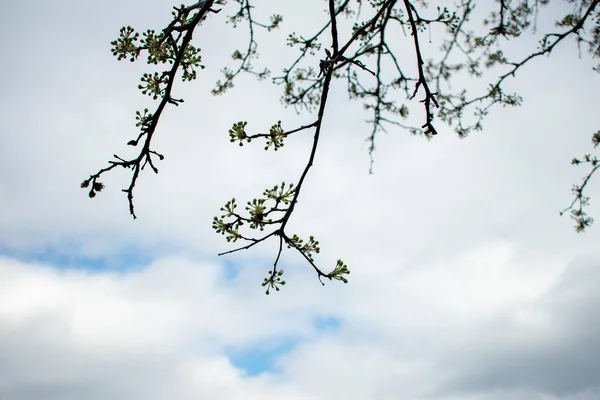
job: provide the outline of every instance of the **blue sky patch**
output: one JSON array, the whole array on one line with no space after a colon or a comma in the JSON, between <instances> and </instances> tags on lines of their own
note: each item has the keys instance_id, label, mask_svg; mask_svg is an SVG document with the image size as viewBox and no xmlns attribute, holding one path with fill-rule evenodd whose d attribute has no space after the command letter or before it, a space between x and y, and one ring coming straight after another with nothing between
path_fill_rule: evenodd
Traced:
<instances>
[{"instance_id":1,"label":"blue sky patch","mask_svg":"<svg viewBox=\"0 0 600 400\"><path fill-rule=\"evenodd\" d=\"M239 273L243 267L242 263L238 263L233 261L233 257L228 258L223 258L219 260L219 264L223 267L226 279L231 280L235 278Z\"/></svg>"},{"instance_id":2,"label":"blue sky patch","mask_svg":"<svg viewBox=\"0 0 600 400\"><path fill-rule=\"evenodd\" d=\"M139 269L149 264L152 260L150 256L145 256L142 252L128 251L117 254L104 257L87 257L75 255L49 248L37 250L22 251L6 249L0 246L0 255L18 260L24 262L38 262L50 265L59 269L80 269L92 271L115 271L134 270Z\"/></svg>"},{"instance_id":3,"label":"blue sky patch","mask_svg":"<svg viewBox=\"0 0 600 400\"><path fill-rule=\"evenodd\" d=\"M317 316L314 320L314 325L317 330L321 332L328 332L335 331L339 330L341 324L339 319L335 317L331 316Z\"/></svg>"},{"instance_id":4,"label":"blue sky patch","mask_svg":"<svg viewBox=\"0 0 600 400\"><path fill-rule=\"evenodd\" d=\"M236 367L244 370L248 376L256 376L266 372L273 372L276 362L278 358L294 349L302 340L301 338L289 338L285 339L275 339L268 342L254 344L251 349L246 349L239 351L233 351L228 354L230 362ZM318 316L313 319L313 324L317 335L322 333L335 331L339 330L341 323L338 318L331 316Z\"/></svg>"},{"instance_id":5,"label":"blue sky patch","mask_svg":"<svg viewBox=\"0 0 600 400\"><path fill-rule=\"evenodd\" d=\"M242 351L235 351L227 355L230 361L235 367L245 370L247 376L256 376L262 373L273 371L276 361L279 357L292 350L295 346L299 344L300 339L289 339L273 340L269 342L255 344L251 349L246 349Z\"/></svg>"}]
</instances>

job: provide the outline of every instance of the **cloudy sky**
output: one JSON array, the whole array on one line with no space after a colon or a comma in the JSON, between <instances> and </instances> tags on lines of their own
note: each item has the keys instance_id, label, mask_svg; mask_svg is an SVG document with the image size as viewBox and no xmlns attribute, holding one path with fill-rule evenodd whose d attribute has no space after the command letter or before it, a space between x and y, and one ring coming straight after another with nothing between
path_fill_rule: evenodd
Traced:
<instances>
[{"instance_id":1,"label":"cloudy sky","mask_svg":"<svg viewBox=\"0 0 600 400\"><path fill-rule=\"evenodd\" d=\"M493 110L482 131L462 141L444 126L431 142L396 129L379 137L374 175L370 175L366 139L370 131L360 104L346 102L343 84L334 87L317 159L289 226L290 232L316 236L323 248L316 261L327 270L341 256L351 269L350 283L320 285L311 268L290 251L281 260L288 282L283 291L266 297L260 284L275 255L274 242L237 255L217 257L230 246L211 230L211 219L229 198L251 199L276 183L297 180L310 148L310 134L296 136L277 153L265 153L260 145L239 147L229 143L228 130L235 121L249 120L249 131L264 131L279 119L289 129L314 119L285 109L279 103L280 88L244 76L228 95L214 98L209 93L234 48L244 43L243 31L223 26L224 13L214 17L194 35L207 67L195 82L176 86L175 95L187 99L180 108L168 107L155 140L156 149L166 155L158 174L144 173L136 191L138 220L130 219L122 189L127 183L127 171L116 171L105 179L107 190L91 201L79 187L79 182L104 165L113 153L127 154L126 142L135 136L134 111L153 104L135 89L144 66L114 60L109 45L122 25L157 29L167 23L171 1L6 1L0 5L3 86L0 95L0 396L3 400L58 399L283 399L588 400L600 398L600 250L600 225L583 234L575 233L570 219L557 214L571 199L570 188L585 172L569 165L571 158L591 151L591 134L599 129L598 100L600 81L589 58L578 59L573 43L564 44L549 58L530 63L510 84L525 96L523 108ZM265 39L261 62L268 66L294 54L274 46L291 30L324 17L320 0L309 14L303 2L269 1L266 7L284 15L283 31ZM600 183L590 184L591 215L600 218ZM530 48L515 46L515 55Z\"/></svg>"}]
</instances>

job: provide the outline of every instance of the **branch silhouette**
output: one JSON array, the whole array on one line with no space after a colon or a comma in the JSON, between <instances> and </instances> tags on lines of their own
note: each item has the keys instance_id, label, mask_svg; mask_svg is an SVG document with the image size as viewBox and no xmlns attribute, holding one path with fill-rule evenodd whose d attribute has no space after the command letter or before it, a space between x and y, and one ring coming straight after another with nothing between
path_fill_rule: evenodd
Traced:
<instances>
[{"instance_id":1,"label":"branch silhouette","mask_svg":"<svg viewBox=\"0 0 600 400\"><path fill-rule=\"evenodd\" d=\"M323 278L345 282L350 271L340 258L330 272L319 267L314 258L320 251L320 243L312 235L306 240L288 232L288 226L317 155L331 89L335 78L345 81L349 98L362 101L371 127L368 137L369 171L373 172L377 135L393 127L430 139L450 128L461 138L483 128L483 121L495 105L517 107L523 102L519 93L506 93L503 86L522 69L544 56L550 56L555 49L572 37L579 48L586 45L591 57L600 57L600 0L572 0L573 9L555 23L557 31L540 33L539 47L521 59L513 60L503 52L506 42L519 39L526 32L537 34L536 20L550 2L542 0L527 2L498 1L483 20L473 14L477 0L460 0L451 7L428 9L426 0L325 0L327 17L317 29L305 36L291 32L287 37L287 45L298 50L298 54L271 82L282 87L282 103L298 112L307 111L314 114L306 124L285 130L282 121L275 122L267 133L247 133L248 121L236 121L229 130L229 141L241 145L264 140L264 149L276 151L283 147L288 136L310 130L314 138L302 172L292 183L283 182L265 190L260 197L247 201L243 211L238 211L235 197L227 202L212 222L213 229L231 243L239 242L243 245L218 254L225 255L249 249L272 238L278 239L278 250L272 266L263 282L267 294L285 285L280 266L284 246L299 253L313 269L322 284ZM152 113L147 109L136 112L136 125L141 132L126 144L140 149L136 157L125 159L115 154L105 167L90 175L81 184L92 198L106 187L100 180L105 173L120 167L131 169L131 182L125 190L130 213L135 219L134 190L142 170L147 166L157 174L156 159L163 160L164 156L153 149L152 141L166 106L182 104L183 100L173 97L174 83L179 76L184 81L192 81L203 67L199 49L192 44L193 33L209 17L220 18L228 4L232 7L224 22L234 28L245 26L247 31L247 47L231 53L236 66L222 68L223 78L217 82L211 93L220 95L233 88L236 80L243 72L261 79L270 77L270 69L254 70L254 63L258 58L256 29L272 31L282 26L283 16L274 12L267 23L255 20L255 12L260 9L250 0L201 0L187 6L174 7L171 21L161 31L148 30L141 34L128 26L121 29L119 38L111 43L113 54L120 60L137 61L144 52L148 65L164 66L163 70L144 74L138 87L142 93L160 101ZM573 188L574 200L560 215L568 211L576 222L576 231L582 231L594 221L585 211L590 199L583 194L600 165L597 157L587 153L582 159L573 159L573 165L588 164L592 167L581 183ZM463 88L452 88L452 81L460 76L481 79L486 75L494 77L487 81L487 88L475 96ZM440 41L441 51L433 54L425 53L422 36L437 26L443 27L446 35ZM400 44L409 43L412 56L407 58ZM479 35L471 29L482 21L484 28ZM591 139L595 148L599 145L600 131ZM423 116L411 117L414 108ZM593 68L600 72L600 64Z\"/></svg>"}]
</instances>

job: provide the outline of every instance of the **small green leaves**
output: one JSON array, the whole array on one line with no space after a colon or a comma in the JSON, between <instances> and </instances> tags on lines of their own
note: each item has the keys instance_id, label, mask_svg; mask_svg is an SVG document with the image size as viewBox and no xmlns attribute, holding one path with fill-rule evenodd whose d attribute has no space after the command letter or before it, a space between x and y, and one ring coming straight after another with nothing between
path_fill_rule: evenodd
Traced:
<instances>
[{"instance_id":1,"label":"small green leaves","mask_svg":"<svg viewBox=\"0 0 600 400\"><path fill-rule=\"evenodd\" d=\"M350 272L347 267L347 265L343 263L342 259L338 259L336 265L334 269L330 274L331 278L334 279L341 281L348 284L348 280L342 275L346 275L350 274Z\"/></svg>"},{"instance_id":2,"label":"small green leaves","mask_svg":"<svg viewBox=\"0 0 600 400\"><path fill-rule=\"evenodd\" d=\"M118 39L111 42L112 47L111 50L112 54L119 60L129 57L130 61L134 62L137 58L139 56L140 50L136 43L139 38L139 33L135 32L135 30L130 26L120 28L120 36Z\"/></svg>"},{"instance_id":3,"label":"small green leaves","mask_svg":"<svg viewBox=\"0 0 600 400\"><path fill-rule=\"evenodd\" d=\"M141 39L141 43L148 51L147 63L156 65L160 63L163 64L168 62L172 63L175 55L174 53L173 46L166 42L164 34L162 32L158 34L153 30L148 29L143 35L143 38Z\"/></svg>"},{"instance_id":4,"label":"small green leaves","mask_svg":"<svg viewBox=\"0 0 600 400\"><path fill-rule=\"evenodd\" d=\"M247 126L247 121L240 121L233 124L232 128L229 130L230 142L239 141L239 146L243 146L243 142L245 139L248 143L252 140L248 136L245 130L246 124Z\"/></svg>"},{"instance_id":5,"label":"small green leaves","mask_svg":"<svg viewBox=\"0 0 600 400\"><path fill-rule=\"evenodd\" d=\"M127 58L134 62L143 50L147 51L147 63L152 65L165 64L172 64L171 71L144 73L141 79L142 83L138 87L143 93L155 99L166 96L170 102L176 103L165 90L170 78L175 78L180 66L183 81L190 81L196 79L196 69L205 67L201 63L200 49L187 42L185 49L181 49L183 36L179 35L176 39L164 30L159 32L149 29L143 33L140 41L140 35L132 27L128 26L120 29L120 37L112 42L112 52L119 60ZM188 13L183 11L185 6L175 10L174 15L175 20L173 24L182 32L193 28L186 25Z\"/></svg>"},{"instance_id":6,"label":"small green leaves","mask_svg":"<svg viewBox=\"0 0 600 400\"><path fill-rule=\"evenodd\" d=\"M234 198L226 203L226 205L220 210L226 212L226 216L230 216L235 214L235 209L237 208L236 199Z\"/></svg>"},{"instance_id":7,"label":"small green leaves","mask_svg":"<svg viewBox=\"0 0 600 400\"><path fill-rule=\"evenodd\" d=\"M146 94L151 97L155 100L163 95L165 90L163 86L168 82L168 78L166 74L162 74L160 75L156 72L152 74L144 73L141 79L142 83L137 86L143 92L141 93Z\"/></svg>"},{"instance_id":8,"label":"small green leaves","mask_svg":"<svg viewBox=\"0 0 600 400\"><path fill-rule=\"evenodd\" d=\"M276 203L275 208L281 203L285 205L289 205L293 199L295 192L294 183L289 184L287 190L286 187L285 182L282 182L280 186L276 184L272 189L268 189L263 192L263 195L270 199L275 200Z\"/></svg>"},{"instance_id":9,"label":"small green leaves","mask_svg":"<svg viewBox=\"0 0 600 400\"><path fill-rule=\"evenodd\" d=\"M287 135L283 130L281 126L281 121L279 121L271 127L270 130L266 145L264 149L267 150L273 145L275 152L284 145L283 140Z\"/></svg>"},{"instance_id":10,"label":"small green leaves","mask_svg":"<svg viewBox=\"0 0 600 400\"><path fill-rule=\"evenodd\" d=\"M224 74L225 81L217 80L215 88L212 89L212 93L215 95L220 95L226 93L224 92L233 87L233 80L236 74L230 69L225 67L220 71Z\"/></svg>"},{"instance_id":11,"label":"small green leaves","mask_svg":"<svg viewBox=\"0 0 600 400\"><path fill-rule=\"evenodd\" d=\"M267 27L268 32L269 31L279 28L280 24L283 20L283 17L279 14L273 14L270 18L270 26Z\"/></svg>"},{"instance_id":12,"label":"small green leaves","mask_svg":"<svg viewBox=\"0 0 600 400\"><path fill-rule=\"evenodd\" d=\"M313 257L313 253L319 253L320 251L319 242L315 240L314 236L310 236L308 242L305 243L301 238L294 234L290 240L288 244L288 248L294 247L306 256L310 261L314 261Z\"/></svg>"},{"instance_id":13,"label":"small green leaves","mask_svg":"<svg viewBox=\"0 0 600 400\"><path fill-rule=\"evenodd\" d=\"M279 292L279 286L285 285L285 280L281 279L281 275L283 275L283 270L281 269L275 273L275 270L266 272L270 275L264 279L262 285L263 287L267 286L267 290L264 293L268 295L270 293L271 289L275 289L275 291Z\"/></svg>"},{"instance_id":14,"label":"small green leaves","mask_svg":"<svg viewBox=\"0 0 600 400\"><path fill-rule=\"evenodd\" d=\"M266 225L281 223L281 218L275 220L271 217L277 213L285 213L289 209L280 205L289 206L293 199L295 192L293 183L286 186L284 181L280 185L276 185L270 189L266 189L263 193L264 197L253 199L247 202L245 209L248 215L244 216L237 212L237 204L235 198L229 201L219 210L224 213L219 217L214 217L212 227L218 233L225 235L228 242L232 241L234 242L243 237L239 232L239 227L247 223L250 229L256 229L263 231Z\"/></svg>"},{"instance_id":15,"label":"small green leaves","mask_svg":"<svg viewBox=\"0 0 600 400\"><path fill-rule=\"evenodd\" d=\"M497 64L505 64L509 61L508 60L504 55L502 50L498 50L489 54L488 54L486 63L485 64L487 68L489 68Z\"/></svg>"},{"instance_id":16,"label":"small green leaves","mask_svg":"<svg viewBox=\"0 0 600 400\"><path fill-rule=\"evenodd\" d=\"M226 223L222 218L214 217L213 220L212 228L215 229L216 233L221 233L222 235L226 235L227 242L236 242L241 236L239 232L239 227L243 224L241 221L237 220L233 222Z\"/></svg>"},{"instance_id":17,"label":"small green leaves","mask_svg":"<svg viewBox=\"0 0 600 400\"><path fill-rule=\"evenodd\" d=\"M573 14L567 14L561 21L557 21L556 24L557 27L574 27L581 23L580 18Z\"/></svg>"},{"instance_id":18,"label":"small green leaves","mask_svg":"<svg viewBox=\"0 0 600 400\"><path fill-rule=\"evenodd\" d=\"M196 79L196 68L204 69L205 67L201 63L200 49L199 49L189 43L185 49L181 62L183 69L182 81L190 81Z\"/></svg>"},{"instance_id":19,"label":"small green leaves","mask_svg":"<svg viewBox=\"0 0 600 400\"><path fill-rule=\"evenodd\" d=\"M242 219L236 214L235 210L237 206L235 198L229 201L220 210L225 213L220 218L215 216L213 219L212 227L216 232L226 236L227 242L234 242L241 238L239 231L239 227L243 225ZM225 222L225 219L233 217L233 221Z\"/></svg>"},{"instance_id":20,"label":"small green leaves","mask_svg":"<svg viewBox=\"0 0 600 400\"><path fill-rule=\"evenodd\" d=\"M575 231L578 233L584 232L586 228L590 227L593 224L594 220L593 218L588 216L583 210L583 208L578 208L580 209L575 209L571 210L571 217L575 222ZM585 198L587 202L584 202L584 205L587 205L588 198Z\"/></svg>"},{"instance_id":21,"label":"small green leaves","mask_svg":"<svg viewBox=\"0 0 600 400\"><path fill-rule=\"evenodd\" d=\"M275 271L268 271L268 277L263 280L262 286L267 288L265 294L270 295L270 289L274 288L278 292L280 289L279 285L283 286L287 283L281 277L285 271L281 270Z\"/></svg>"},{"instance_id":22,"label":"small green leaves","mask_svg":"<svg viewBox=\"0 0 600 400\"><path fill-rule=\"evenodd\" d=\"M136 127L142 128L140 129L145 132L149 127L149 125L153 117L153 114L148 112L150 111L146 108L145 108L142 114L140 111L136 111Z\"/></svg>"},{"instance_id":23,"label":"small green leaves","mask_svg":"<svg viewBox=\"0 0 600 400\"><path fill-rule=\"evenodd\" d=\"M345 276L350 272L340 259L334 271L328 274L321 271L314 263L314 255L320 252L319 242L311 235L307 242L295 234L291 237L287 236L284 230L290 208L294 201L296 193L295 184L282 183L264 191L263 197L253 199L246 203L245 214L240 214L237 210L237 204L235 198L231 199L220 209L222 213L221 217L214 216L212 226L216 232L226 236L227 242L235 242L241 239L249 244L220 254L221 255L247 249L271 237L277 237L279 241L279 251L275 260L273 270L268 272L268 277L263 280L262 286L267 287L266 294L270 293L271 289L280 290L280 286L285 285L285 281L280 278L284 270L277 270L284 242L288 249L292 248L300 253L306 258L316 271L321 282L322 277L338 280L347 283ZM240 227L245 225L250 229L263 231L268 225L280 225L269 233L257 238L240 233ZM278 219L271 216L283 213Z\"/></svg>"},{"instance_id":24,"label":"small green leaves","mask_svg":"<svg viewBox=\"0 0 600 400\"><path fill-rule=\"evenodd\" d=\"M283 129L281 125L281 121L279 121L271 127L268 134L262 134L248 135L245 129L247 125L247 121L240 121L233 124L231 129L229 131L230 142L239 142L240 147L244 145L244 141L251 142L252 139L262 137L266 138L266 145L263 149L267 150L272 147L276 151L285 144L283 141L288 135Z\"/></svg>"},{"instance_id":25,"label":"small green leaves","mask_svg":"<svg viewBox=\"0 0 600 400\"><path fill-rule=\"evenodd\" d=\"M581 158L573 158L570 164L578 166L586 164L591 167L587 174L580 185L573 185L572 190L574 198L570 205L560 212L561 217L565 212L569 211L571 217L575 222L575 228L576 232L584 232L586 228L592 225L594 221L594 218L588 216L585 209L589 204L589 197L584 195L585 188L592 177L600 168L600 158L591 154L586 154ZM600 141L600 130L592 135L592 143L596 148Z\"/></svg>"},{"instance_id":26,"label":"small green leaves","mask_svg":"<svg viewBox=\"0 0 600 400\"><path fill-rule=\"evenodd\" d=\"M266 199L253 199L252 201L247 202L246 210L250 215L250 228L264 230L265 222L266 222L267 210L265 204ZM272 220L267 221L272 223Z\"/></svg>"}]
</instances>

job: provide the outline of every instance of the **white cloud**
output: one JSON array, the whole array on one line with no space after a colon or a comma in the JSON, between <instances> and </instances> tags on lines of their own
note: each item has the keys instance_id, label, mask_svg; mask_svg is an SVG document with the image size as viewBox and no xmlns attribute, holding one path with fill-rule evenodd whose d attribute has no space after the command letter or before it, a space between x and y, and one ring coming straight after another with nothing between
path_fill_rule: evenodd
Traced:
<instances>
[{"instance_id":1,"label":"white cloud","mask_svg":"<svg viewBox=\"0 0 600 400\"><path fill-rule=\"evenodd\" d=\"M409 398L447 399L446 394L456 392L455 399L488 399L489 390L506 392L527 390L566 399L580 391L596 393L594 345L597 327L590 317L599 311L596 291L583 289L598 277L597 258L575 262L547 288L525 286L535 280L502 278L507 282L495 286L485 282L487 265L492 271L501 269L477 255L462 258L459 263L430 267L416 264L420 271L405 272L374 283L358 279L337 295L334 286L321 290L310 279L298 279L274 300L249 289L247 279L226 280L216 265L175 258L158 261L138 272L95 273L76 270L60 271L51 267L2 259L0 266L0 353L4 355L0 364L0 389L10 398L28 398L37 390L51 398L73 398L84 390L93 398L144 396L160 399L170 393L184 399L200 395L204 398L242 398L266 396L293 398L393 398L401 394ZM282 338L299 338L297 347L282 355L272 372L251 378L225 358L231 349L251 349ZM326 332L315 332L312 321L321 312L340 320L340 328ZM512 266L502 246L487 253L510 270ZM304 301L315 293L319 301Z\"/></svg>"}]
</instances>

